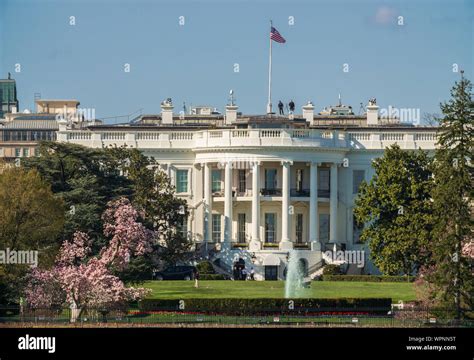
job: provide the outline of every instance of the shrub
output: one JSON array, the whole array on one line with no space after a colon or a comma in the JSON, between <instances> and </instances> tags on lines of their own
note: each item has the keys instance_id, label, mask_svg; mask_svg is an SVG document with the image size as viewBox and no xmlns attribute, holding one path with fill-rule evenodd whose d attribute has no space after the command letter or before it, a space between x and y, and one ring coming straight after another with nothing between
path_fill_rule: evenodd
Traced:
<instances>
[{"instance_id":1,"label":"shrub","mask_svg":"<svg viewBox=\"0 0 474 360\"><path fill-rule=\"evenodd\" d=\"M283 314L292 313L300 313L332 311L363 311L373 313L387 313L391 308L391 298L353 298L319 299L311 298L294 300L278 298L245 299L233 298L217 298L205 299L194 299L175 300L163 299L144 299L139 302L139 308L143 311L178 311L227 314L239 315L252 314L277 313ZM290 301L293 301L294 308L290 309Z\"/></svg>"},{"instance_id":2,"label":"shrub","mask_svg":"<svg viewBox=\"0 0 474 360\"><path fill-rule=\"evenodd\" d=\"M406 277L408 276L398 276L376 275L339 275L325 274L321 277L323 281L343 281L366 282L408 282L406 281L413 282L416 278L412 276Z\"/></svg>"},{"instance_id":3,"label":"shrub","mask_svg":"<svg viewBox=\"0 0 474 360\"><path fill-rule=\"evenodd\" d=\"M203 261L196 265L196 267L200 274L215 274L215 272L213 267L211 263L207 261Z\"/></svg>"},{"instance_id":4,"label":"shrub","mask_svg":"<svg viewBox=\"0 0 474 360\"><path fill-rule=\"evenodd\" d=\"M323 269L323 275L337 275L341 274L341 269L339 265L331 264L327 264Z\"/></svg>"}]
</instances>

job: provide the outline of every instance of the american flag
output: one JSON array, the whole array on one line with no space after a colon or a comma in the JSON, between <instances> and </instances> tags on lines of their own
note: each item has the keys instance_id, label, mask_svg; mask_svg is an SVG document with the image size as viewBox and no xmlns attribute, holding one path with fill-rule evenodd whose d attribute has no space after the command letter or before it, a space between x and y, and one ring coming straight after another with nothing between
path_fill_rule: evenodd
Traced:
<instances>
[{"instance_id":1,"label":"american flag","mask_svg":"<svg viewBox=\"0 0 474 360\"><path fill-rule=\"evenodd\" d=\"M281 43L285 43L286 41L274 27L271 27L270 38L276 42Z\"/></svg>"}]
</instances>

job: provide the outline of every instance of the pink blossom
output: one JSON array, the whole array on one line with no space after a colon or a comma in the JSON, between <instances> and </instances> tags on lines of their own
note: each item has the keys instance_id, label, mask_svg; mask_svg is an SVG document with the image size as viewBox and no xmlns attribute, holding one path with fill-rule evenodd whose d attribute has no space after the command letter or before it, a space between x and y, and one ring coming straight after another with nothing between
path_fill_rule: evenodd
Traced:
<instances>
[{"instance_id":1,"label":"pink blossom","mask_svg":"<svg viewBox=\"0 0 474 360\"><path fill-rule=\"evenodd\" d=\"M122 270L128 265L130 256L142 255L150 251L154 233L146 229L143 224L138 221L140 215L127 199L120 199L108 204L108 208L103 214L104 226L104 234L111 239L109 244L101 250L99 256L86 259L90 252L90 240L87 234L80 232L76 232L71 241L65 241L62 245L53 268L49 270L33 269L29 276L29 281L25 293L29 306L36 308L43 308L60 305L65 301L70 304L74 304L77 308L94 307L109 307L124 303L141 299L148 294L150 290L141 288L126 287L120 279L111 273L109 267L114 266Z\"/></svg>"}]
</instances>

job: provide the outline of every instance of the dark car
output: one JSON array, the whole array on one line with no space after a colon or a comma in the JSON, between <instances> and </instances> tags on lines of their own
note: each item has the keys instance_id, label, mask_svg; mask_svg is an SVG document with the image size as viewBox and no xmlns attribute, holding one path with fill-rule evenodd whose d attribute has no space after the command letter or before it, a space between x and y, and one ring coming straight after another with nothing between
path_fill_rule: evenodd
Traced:
<instances>
[{"instance_id":1,"label":"dark car","mask_svg":"<svg viewBox=\"0 0 474 360\"><path fill-rule=\"evenodd\" d=\"M154 273L154 280L190 280L194 279L194 273L196 272L196 268L193 266L171 266L162 271Z\"/></svg>"}]
</instances>

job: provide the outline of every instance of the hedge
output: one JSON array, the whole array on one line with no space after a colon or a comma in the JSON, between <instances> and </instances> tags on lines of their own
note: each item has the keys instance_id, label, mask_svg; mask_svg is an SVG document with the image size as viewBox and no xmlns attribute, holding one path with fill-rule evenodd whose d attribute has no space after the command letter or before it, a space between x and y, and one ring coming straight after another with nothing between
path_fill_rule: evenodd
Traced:
<instances>
[{"instance_id":1,"label":"hedge","mask_svg":"<svg viewBox=\"0 0 474 360\"><path fill-rule=\"evenodd\" d=\"M408 282L406 281L412 282L416 279L414 276L409 276L407 281L407 276L398 276L376 275L323 275L322 278L323 281L344 281L367 282Z\"/></svg>"},{"instance_id":2,"label":"hedge","mask_svg":"<svg viewBox=\"0 0 474 360\"><path fill-rule=\"evenodd\" d=\"M337 275L341 274L341 269L339 265L333 264L329 264L323 267L323 275Z\"/></svg>"},{"instance_id":3,"label":"hedge","mask_svg":"<svg viewBox=\"0 0 474 360\"><path fill-rule=\"evenodd\" d=\"M197 264L196 267L200 274L214 274L215 272L215 271L211 263L207 261L204 261Z\"/></svg>"},{"instance_id":4,"label":"hedge","mask_svg":"<svg viewBox=\"0 0 474 360\"><path fill-rule=\"evenodd\" d=\"M391 308L392 299L388 298L337 298L333 299L329 298L318 299L314 298L295 299L269 298L253 298L249 299L229 298L214 298L206 299L196 298L194 299L173 300L169 299L145 299L139 302L139 308L144 311L176 311L239 315L269 313L301 313L331 311L358 311L370 313L387 313ZM289 308L292 303L293 309Z\"/></svg>"}]
</instances>

